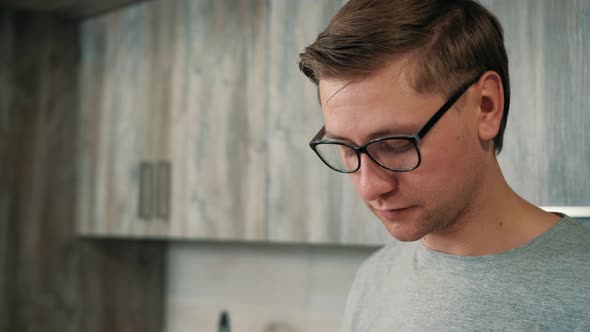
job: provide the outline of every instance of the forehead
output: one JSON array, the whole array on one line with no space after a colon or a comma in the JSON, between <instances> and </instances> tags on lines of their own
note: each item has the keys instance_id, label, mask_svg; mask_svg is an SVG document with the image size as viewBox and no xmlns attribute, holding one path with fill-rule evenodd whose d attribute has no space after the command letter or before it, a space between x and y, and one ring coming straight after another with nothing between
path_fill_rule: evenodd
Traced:
<instances>
[{"instance_id":1,"label":"forehead","mask_svg":"<svg viewBox=\"0 0 590 332\"><path fill-rule=\"evenodd\" d=\"M349 78L328 78L320 80L319 85L319 90L320 100L323 108L336 107L361 99L392 97L391 92L399 92L405 94L414 94L415 92L410 86L406 73L401 66L394 63L363 77Z\"/></svg>"},{"instance_id":2,"label":"forehead","mask_svg":"<svg viewBox=\"0 0 590 332\"><path fill-rule=\"evenodd\" d=\"M364 141L369 138L374 138L375 133L408 134L414 134L413 130L419 129L421 122L427 120L428 116L441 102L439 97L417 93L412 87L403 67L393 64L369 76L358 79L324 79L319 82L319 92L326 129L328 136L344 137L352 141Z\"/></svg>"}]
</instances>

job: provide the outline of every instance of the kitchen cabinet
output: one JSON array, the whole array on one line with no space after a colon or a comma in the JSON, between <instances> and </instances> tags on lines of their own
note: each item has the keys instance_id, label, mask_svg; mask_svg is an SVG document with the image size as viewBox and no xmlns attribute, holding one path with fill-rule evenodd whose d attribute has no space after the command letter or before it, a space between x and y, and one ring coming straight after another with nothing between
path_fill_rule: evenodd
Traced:
<instances>
[{"instance_id":1,"label":"kitchen cabinet","mask_svg":"<svg viewBox=\"0 0 590 332\"><path fill-rule=\"evenodd\" d=\"M371 214L355 192L348 176L334 172L325 167L307 144L323 124L323 120L315 86L297 69L298 54L317 37L345 1L271 1L270 36L271 41L269 74L268 151L269 166L268 171L268 237L269 241L288 242L365 244L384 243L388 237L387 232L378 219Z\"/></svg>"},{"instance_id":2,"label":"kitchen cabinet","mask_svg":"<svg viewBox=\"0 0 590 332\"><path fill-rule=\"evenodd\" d=\"M169 227L169 222L163 212L167 198L163 196L166 182L161 180L164 169L160 166L170 164L159 151L161 124L169 89L167 79L170 75L167 63L169 42L167 26L161 23L161 15L155 7L142 5L118 15L104 15L82 24L82 62L80 74L81 150L81 202L79 228L81 233L120 235L128 234L143 235L152 235L165 233Z\"/></svg>"},{"instance_id":3,"label":"kitchen cabinet","mask_svg":"<svg viewBox=\"0 0 590 332\"><path fill-rule=\"evenodd\" d=\"M133 237L232 239L262 240L265 236L265 176L264 139L266 103L266 6L264 1L223 2L186 0L146 3L85 21L82 28L83 54L80 81L82 92L80 106L82 116L80 210L79 230L80 234Z\"/></svg>"},{"instance_id":4,"label":"kitchen cabinet","mask_svg":"<svg viewBox=\"0 0 590 332\"><path fill-rule=\"evenodd\" d=\"M580 214L581 209L568 209L563 206L590 206L590 150L585 147L590 140L590 92L590 3L586 1L523 1L515 2L491 0L484 3L496 15L504 26L506 45L509 53L512 88L511 108L505 139L504 149L498 157L509 184L522 196L538 205L555 207L549 209ZM335 2L301 6L296 2L272 1L271 40L284 40L294 46L291 52L275 47L271 48L269 130L269 155L274 167L270 167L269 198L272 206L269 210L269 238L278 241L292 241L358 244L372 244L385 243L388 239L387 232L359 199L348 178L326 168L308 148L306 144L323 123L314 87L292 68L299 52L323 30L323 22L327 22L340 4Z\"/></svg>"},{"instance_id":5,"label":"kitchen cabinet","mask_svg":"<svg viewBox=\"0 0 590 332\"><path fill-rule=\"evenodd\" d=\"M267 28L268 10L265 1L211 1L179 1L165 2L175 11L174 30L174 53L169 63L172 67L171 98L167 113L173 126L164 126L171 130L161 136L164 140L167 136L170 140L161 146L163 152L172 154L174 178L172 193L173 211L175 215L168 235L172 237L247 240L265 240L266 204L265 193L267 177L265 153L267 55L268 49Z\"/></svg>"},{"instance_id":6,"label":"kitchen cabinet","mask_svg":"<svg viewBox=\"0 0 590 332\"><path fill-rule=\"evenodd\" d=\"M328 170L306 145L323 123L315 88L297 69L298 52L312 42L345 1L290 1L282 0L204 1L174 0L147 2L83 22L83 55L81 81L82 146L80 201L80 233L90 235L305 243L377 245L391 240L384 227L362 203L347 176ZM590 187L590 153L587 148L590 99L588 89L590 77L589 54L589 4L583 0L560 3L549 1L524 1L516 3L492 0L484 2L503 22L511 66L512 104L500 163L511 186L528 200L540 205L589 205Z\"/></svg>"},{"instance_id":7,"label":"kitchen cabinet","mask_svg":"<svg viewBox=\"0 0 590 332\"><path fill-rule=\"evenodd\" d=\"M344 1L302 2L274 1L179 1L145 3L83 22L83 55L81 80L82 143L79 232L84 235L101 236L253 240L280 242L344 243L350 240L366 243L379 238L381 225L366 210L350 188L346 177L331 173L319 165L306 144L322 122L314 88L299 72L296 65L298 52L313 40ZM163 196L155 173L156 165L167 165L171 177L164 176L169 202L169 218L149 217L149 210L159 210L157 206Z\"/></svg>"}]
</instances>

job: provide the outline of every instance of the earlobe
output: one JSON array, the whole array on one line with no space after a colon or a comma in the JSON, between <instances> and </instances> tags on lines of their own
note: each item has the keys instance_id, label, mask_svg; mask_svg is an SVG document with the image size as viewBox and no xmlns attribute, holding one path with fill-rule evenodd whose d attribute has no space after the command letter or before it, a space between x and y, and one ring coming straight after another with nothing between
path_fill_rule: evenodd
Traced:
<instances>
[{"instance_id":1,"label":"earlobe","mask_svg":"<svg viewBox=\"0 0 590 332\"><path fill-rule=\"evenodd\" d=\"M479 103L480 103L479 128L479 138L483 141L492 141L498 134L504 111L504 95L502 81L499 75L496 72L490 71L483 74L480 80L481 91Z\"/></svg>"}]
</instances>

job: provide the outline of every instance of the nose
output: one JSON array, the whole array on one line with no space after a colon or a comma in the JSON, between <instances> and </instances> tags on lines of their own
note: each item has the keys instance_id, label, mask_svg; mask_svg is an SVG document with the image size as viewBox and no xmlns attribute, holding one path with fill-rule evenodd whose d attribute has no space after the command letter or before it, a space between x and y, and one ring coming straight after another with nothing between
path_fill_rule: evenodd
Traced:
<instances>
[{"instance_id":1,"label":"nose","mask_svg":"<svg viewBox=\"0 0 590 332\"><path fill-rule=\"evenodd\" d=\"M355 176L354 183L362 199L366 202L374 201L385 194L393 191L397 186L397 182L396 173L383 168L374 162L370 157L365 154L361 154L361 166L359 170L352 174Z\"/></svg>"}]
</instances>

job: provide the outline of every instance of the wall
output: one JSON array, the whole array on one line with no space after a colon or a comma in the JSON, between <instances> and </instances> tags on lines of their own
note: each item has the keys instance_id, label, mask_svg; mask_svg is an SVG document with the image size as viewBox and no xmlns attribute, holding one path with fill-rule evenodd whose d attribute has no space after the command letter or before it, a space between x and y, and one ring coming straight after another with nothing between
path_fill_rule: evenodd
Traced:
<instances>
[{"instance_id":1,"label":"wall","mask_svg":"<svg viewBox=\"0 0 590 332\"><path fill-rule=\"evenodd\" d=\"M374 251L377 247L336 247L257 244L210 243L178 243L170 246L169 251L166 308L166 332L216 331L221 310L229 311L233 331L288 331L292 332L337 331L348 290L359 264Z\"/></svg>"}]
</instances>

